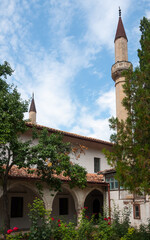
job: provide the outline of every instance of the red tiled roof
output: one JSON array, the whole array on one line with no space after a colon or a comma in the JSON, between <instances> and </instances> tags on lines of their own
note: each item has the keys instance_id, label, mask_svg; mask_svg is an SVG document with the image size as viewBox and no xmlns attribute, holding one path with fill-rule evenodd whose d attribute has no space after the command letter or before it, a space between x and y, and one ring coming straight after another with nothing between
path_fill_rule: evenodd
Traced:
<instances>
[{"instance_id":1,"label":"red tiled roof","mask_svg":"<svg viewBox=\"0 0 150 240\"><path fill-rule=\"evenodd\" d=\"M60 130L47 127L37 124L33 124L29 122L28 123L27 121L26 126L31 127L29 128L35 127L40 130L44 129L42 128L47 128L47 130L51 133L57 133L57 132L61 133L65 136L76 138L84 140L98 143L110 146L114 146L113 145L111 142L105 141L98 139L90 137L80 135L73 133L68 132Z\"/></svg>"},{"instance_id":2,"label":"red tiled roof","mask_svg":"<svg viewBox=\"0 0 150 240\"><path fill-rule=\"evenodd\" d=\"M128 41L125 31L121 17L119 17L119 19L116 33L114 43L116 40L117 39L121 37L123 37Z\"/></svg>"},{"instance_id":3,"label":"red tiled roof","mask_svg":"<svg viewBox=\"0 0 150 240\"><path fill-rule=\"evenodd\" d=\"M37 176L36 172L32 174L28 174L27 171L27 169L25 168L18 169L16 166L13 166L10 171L9 174L10 177L13 178L17 178L34 179L40 179L40 176ZM103 177L103 175L99 175L92 173L88 173L87 176L87 182L90 183L102 183L104 182ZM58 176L55 173L53 176L57 177L63 181L70 181L70 178L68 177L63 176L62 174Z\"/></svg>"},{"instance_id":4,"label":"red tiled roof","mask_svg":"<svg viewBox=\"0 0 150 240\"><path fill-rule=\"evenodd\" d=\"M104 182L103 175L98 175L95 173L88 173L87 176L87 182L91 183L89 182L93 183L91 182L95 183Z\"/></svg>"}]
</instances>

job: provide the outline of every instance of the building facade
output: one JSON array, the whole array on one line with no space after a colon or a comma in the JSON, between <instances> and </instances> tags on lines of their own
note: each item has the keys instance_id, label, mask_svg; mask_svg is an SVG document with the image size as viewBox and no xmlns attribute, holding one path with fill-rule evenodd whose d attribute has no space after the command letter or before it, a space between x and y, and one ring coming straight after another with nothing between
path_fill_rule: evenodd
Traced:
<instances>
[{"instance_id":1,"label":"building facade","mask_svg":"<svg viewBox=\"0 0 150 240\"><path fill-rule=\"evenodd\" d=\"M84 154L83 153L77 161L73 154L69 156L73 163L77 163L86 168L87 172L87 186L84 190L77 188L69 189L68 178L60 176L62 183L63 192L56 192L50 193L47 185L43 182L43 194L42 198L39 194L35 184L38 179L36 175L28 175L24 169L18 169L14 166L10 172L8 191L9 199L9 210L11 223L11 227L16 226L21 229L28 229L30 226L28 215L28 204L32 202L35 197L38 197L43 199L46 209L51 209L51 213L53 217L66 219L66 221L78 221L83 207L88 207L87 214L90 218L93 213L103 215L105 210L107 209L109 213L113 211L115 205L120 211L127 207L131 212L130 218L132 224L138 226L142 223L146 223L148 218L150 217L150 196L136 196L121 187L115 179L115 169L111 169L102 151L105 148L111 151L112 149L112 143L96 139L62 131L60 131L64 136L65 141L75 144L80 144L86 147ZM115 63L112 67L112 77L115 82L116 92L116 112L119 119L126 120L126 112L121 103L124 96L122 85L126 79L121 75L122 71L133 66L128 60L127 36L126 35L120 13L115 39ZM25 139L30 139L32 132L32 127L35 126L40 131L43 127L43 126L36 124L36 110L33 96L29 112L29 117L31 121L28 125L29 129L23 137ZM0 226L4 225L3 224L2 189L0 185ZM57 129L48 128L49 134L59 131ZM96 173L101 172L101 175Z\"/></svg>"}]
</instances>

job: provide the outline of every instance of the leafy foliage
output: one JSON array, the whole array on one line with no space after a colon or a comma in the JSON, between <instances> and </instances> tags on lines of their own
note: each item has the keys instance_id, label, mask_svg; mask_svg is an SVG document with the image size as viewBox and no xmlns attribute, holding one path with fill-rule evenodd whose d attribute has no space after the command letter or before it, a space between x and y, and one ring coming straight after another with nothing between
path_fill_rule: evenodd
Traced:
<instances>
[{"instance_id":1,"label":"leafy foliage","mask_svg":"<svg viewBox=\"0 0 150 240\"><path fill-rule=\"evenodd\" d=\"M31 205L29 205L30 211L29 216L31 223L29 238L29 240L40 240L38 239L45 240L49 240L51 236L51 221L50 214L51 212L45 209L44 204L42 200L36 198L33 202L33 204Z\"/></svg>"},{"instance_id":2,"label":"leafy foliage","mask_svg":"<svg viewBox=\"0 0 150 240\"><path fill-rule=\"evenodd\" d=\"M10 234L5 238L11 240L16 240L20 239L25 240L26 239L57 240L107 240L150 240L150 222L146 225L142 225L137 229L131 226L129 219L129 211L125 210L121 213L115 208L112 216L112 220L109 216L104 218L100 215L98 219L95 219L94 213L90 220L86 215L87 208L83 208L80 220L80 224L77 226L71 222L67 223L62 220L50 217L50 212L45 209L44 206L43 201L39 199L35 199L32 205L30 205L30 212L29 214L31 222L31 227L29 233L21 234L23 233L17 233L14 235Z\"/></svg>"},{"instance_id":3,"label":"leafy foliage","mask_svg":"<svg viewBox=\"0 0 150 240\"><path fill-rule=\"evenodd\" d=\"M31 148L31 155L32 155L31 159L28 163L28 167L37 173L41 180L47 182L50 187L50 189L55 189L56 191L60 190L62 181L59 177L55 177L61 174L66 177L67 176L69 176L71 180L69 183L71 187L78 186L83 189L86 185L86 173L85 169L77 164L72 164L70 161L69 153L71 152L71 144L66 142L63 142L63 137L60 133L54 134L49 135L47 129L44 129L38 137L39 143ZM33 164L37 166L36 169L32 169Z\"/></svg>"},{"instance_id":4,"label":"leafy foliage","mask_svg":"<svg viewBox=\"0 0 150 240\"><path fill-rule=\"evenodd\" d=\"M105 153L109 163L116 169L116 177L120 184L132 191L140 193L144 192L146 193L150 193L150 21L144 17L141 21L140 27L141 33L141 38L140 43L142 48L138 50L139 61L140 65L134 71L130 69L130 70L124 73L125 79L124 90L126 97L124 98L122 103L126 110L128 115L126 121L120 121L116 118L110 119L110 126L112 130L117 130L117 135L116 133L111 136L111 140L114 144L113 152L110 153L106 150Z\"/></svg>"},{"instance_id":5,"label":"leafy foliage","mask_svg":"<svg viewBox=\"0 0 150 240\"><path fill-rule=\"evenodd\" d=\"M29 233L18 233L14 235L10 235L12 234L6 236L6 240L27 240L29 236Z\"/></svg>"}]
</instances>

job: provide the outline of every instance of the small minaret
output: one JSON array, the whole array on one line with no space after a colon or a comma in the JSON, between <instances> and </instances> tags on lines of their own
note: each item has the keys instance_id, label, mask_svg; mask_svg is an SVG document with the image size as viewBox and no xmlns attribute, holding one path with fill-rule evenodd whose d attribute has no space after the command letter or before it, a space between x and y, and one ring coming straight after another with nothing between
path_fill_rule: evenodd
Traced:
<instances>
[{"instance_id":1,"label":"small minaret","mask_svg":"<svg viewBox=\"0 0 150 240\"><path fill-rule=\"evenodd\" d=\"M32 99L29 111L29 118L31 122L31 123L36 124L36 109L34 99L34 92L32 95Z\"/></svg>"},{"instance_id":2,"label":"small minaret","mask_svg":"<svg viewBox=\"0 0 150 240\"><path fill-rule=\"evenodd\" d=\"M119 6L119 19L116 33L114 42L115 44L115 64L113 65L111 70L112 78L115 82L116 92L116 117L120 120L126 120L127 116L127 113L125 109L122 104L122 101L125 96L125 94L123 91L123 85L125 82L125 77L122 76L122 72L132 67L132 65L128 60L128 49L127 44L128 40L125 32L121 16L121 10Z\"/></svg>"}]
</instances>

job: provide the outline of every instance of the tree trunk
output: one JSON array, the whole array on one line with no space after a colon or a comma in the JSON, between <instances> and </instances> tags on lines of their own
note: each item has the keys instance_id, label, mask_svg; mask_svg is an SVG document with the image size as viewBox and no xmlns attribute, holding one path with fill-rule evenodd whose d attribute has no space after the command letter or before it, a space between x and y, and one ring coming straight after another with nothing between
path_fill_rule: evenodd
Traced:
<instances>
[{"instance_id":1,"label":"tree trunk","mask_svg":"<svg viewBox=\"0 0 150 240\"><path fill-rule=\"evenodd\" d=\"M7 178L9 177L5 176L4 178L3 185L3 203L4 219L4 232L6 233L9 228L10 230L10 223L9 208L8 200L7 185Z\"/></svg>"}]
</instances>

